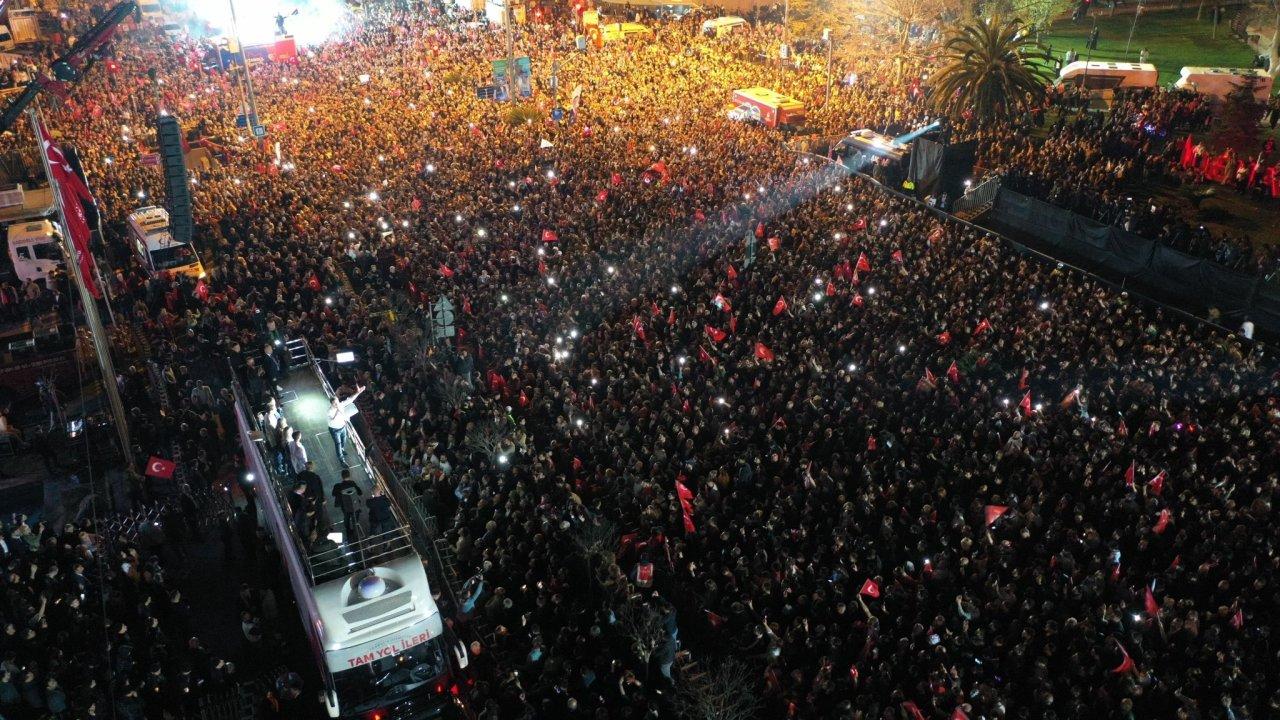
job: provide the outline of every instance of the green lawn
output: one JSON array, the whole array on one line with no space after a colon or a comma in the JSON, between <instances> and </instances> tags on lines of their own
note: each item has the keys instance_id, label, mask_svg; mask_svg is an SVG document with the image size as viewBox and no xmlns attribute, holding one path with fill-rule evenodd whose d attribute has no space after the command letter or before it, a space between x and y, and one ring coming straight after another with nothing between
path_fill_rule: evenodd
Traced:
<instances>
[{"instance_id":1,"label":"green lawn","mask_svg":"<svg viewBox=\"0 0 1280 720\"><path fill-rule=\"evenodd\" d=\"M1246 44L1232 36L1226 18L1218 25L1216 39L1212 37L1213 31L1208 2L1201 21L1196 21L1196 4L1188 2L1190 9L1181 11L1149 11L1139 16L1129 52L1125 54L1125 46L1133 20L1133 14L1117 14L1112 16L1104 9L1074 25L1069 18L1057 22L1040 38L1059 60L1069 48L1075 48L1081 60L1086 59L1085 41L1096 20L1100 32L1098 47L1091 55L1094 60L1137 62L1140 49L1145 47L1150 53L1149 61L1159 68L1161 85L1167 85L1178 80L1182 66L1252 67L1253 52ZM1228 8L1227 19L1236 12Z\"/></svg>"}]
</instances>

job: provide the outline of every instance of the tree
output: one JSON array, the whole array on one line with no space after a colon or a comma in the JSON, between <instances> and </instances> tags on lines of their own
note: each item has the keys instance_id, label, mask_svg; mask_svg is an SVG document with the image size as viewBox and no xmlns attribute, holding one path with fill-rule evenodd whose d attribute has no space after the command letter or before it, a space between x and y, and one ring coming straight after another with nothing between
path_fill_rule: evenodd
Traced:
<instances>
[{"instance_id":1,"label":"tree","mask_svg":"<svg viewBox=\"0 0 1280 720\"><path fill-rule=\"evenodd\" d=\"M1251 156L1257 149L1261 138L1261 128L1259 122L1267 106L1257 99L1259 79L1253 76L1249 76L1236 83L1224 99L1217 118L1212 136L1212 144L1220 150L1233 149L1241 157Z\"/></svg>"},{"instance_id":2,"label":"tree","mask_svg":"<svg viewBox=\"0 0 1280 720\"><path fill-rule=\"evenodd\" d=\"M466 382L456 374L449 371L442 371L437 379L437 392L440 399L450 410L457 411L462 409L470 399L470 388Z\"/></svg>"},{"instance_id":3,"label":"tree","mask_svg":"<svg viewBox=\"0 0 1280 720\"><path fill-rule=\"evenodd\" d=\"M585 521L577 526L574 541L587 564L589 573L602 588L609 589L611 580L622 573L616 563L616 551L618 540L615 525L601 516L588 512Z\"/></svg>"},{"instance_id":4,"label":"tree","mask_svg":"<svg viewBox=\"0 0 1280 720\"><path fill-rule=\"evenodd\" d=\"M663 623L663 613L651 604L632 600L624 605L618 613L618 627L623 636L627 638L636 657L646 669L646 677L651 659L658 649L667 638Z\"/></svg>"},{"instance_id":5,"label":"tree","mask_svg":"<svg viewBox=\"0 0 1280 720\"><path fill-rule=\"evenodd\" d=\"M1052 20L1073 8L1076 4L1076 0L991 0L982 4L983 17L994 17L998 16L1024 18L1031 28L1038 32L1047 29Z\"/></svg>"},{"instance_id":6,"label":"tree","mask_svg":"<svg viewBox=\"0 0 1280 720\"><path fill-rule=\"evenodd\" d=\"M505 423L498 419L490 418L489 419L473 421L468 427L464 439L465 445L474 452L479 453L492 460L500 453L508 435L508 430Z\"/></svg>"},{"instance_id":7,"label":"tree","mask_svg":"<svg viewBox=\"0 0 1280 720\"><path fill-rule=\"evenodd\" d=\"M931 102L936 110L952 116L971 111L983 122L1007 118L1039 104L1044 97L1050 56L1043 46L1028 33L1025 25L1019 20L1004 20L998 17L978 20L960 26L951 33L943 46L942 67L931 79Z\"/></svg>"},{"instance_id":8,"label":"tree","mask_svg":"<svg viewBox=\"0 0 1280 720\"><path fill-rule=\"evenodd\" d=\"M957 3L952 0L881 0L869 6L870 13L893 23L900 34L900 50L905 53L908 49L910 38L910 31L913 26L922 25L940 20L943 16L958 10Z\"/></svg>"},{"instance_id":9,"label":"tree","mask_svg":"<svg viewBox=\"0 0 1280 720\"><path fill-rule=\"evenodd\" d=\"M714 664L707 672L682 679L676 690L676 703L679 714L685 720L748 720L755 716L759 703L755 693L755 682L748 667L739 660L730 658Z\"/></svg>"}]
</instances>

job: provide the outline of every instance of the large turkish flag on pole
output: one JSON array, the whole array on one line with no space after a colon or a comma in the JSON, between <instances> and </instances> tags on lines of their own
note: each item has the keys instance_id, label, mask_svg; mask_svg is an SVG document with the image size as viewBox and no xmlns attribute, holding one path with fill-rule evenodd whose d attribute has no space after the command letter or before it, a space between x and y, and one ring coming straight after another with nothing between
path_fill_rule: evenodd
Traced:
<instances>
[{"instance_id":1,"label":"large turkish flag on pole","mask_svg":"<svg viewBox=\"0 0 1280 720\"><path fill-rule=\"evenodd\" d=\"M89 247L90 233L83 203L94 203L93 197L82 180L71 168L61 150L54 143L42 121L39 125L42 150L45 154L51 174L50 180L59 194L68 232L74 246L83 283L96 300L103 296L96 282L96 274Z\"/></svg>"}]
</instances>

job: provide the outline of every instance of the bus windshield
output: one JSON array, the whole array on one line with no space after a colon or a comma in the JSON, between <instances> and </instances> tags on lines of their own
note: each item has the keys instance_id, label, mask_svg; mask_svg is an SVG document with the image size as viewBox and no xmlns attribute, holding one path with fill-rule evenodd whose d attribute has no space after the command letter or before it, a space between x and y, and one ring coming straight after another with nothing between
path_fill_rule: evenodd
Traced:
<instances>
[{"instance_id":1,"label":"bus windshield","mask_svg":"<svg viewBox=\"0 0 1280 720\"><path fill-rule=\"evenodd\" d=\"M342 714L358 713L396 702L418 691L431 691L429 684L446 673L447 663L439 636L427 642L416 645L398 655L379 659L369 664L334 674L333 678Z\"/></svg>"},{"instance_id":2,"label":"bus windshield","mask_svg":"<svg viewBox=\"0 0 1280 720\"><path fill-rule=\"evenodd\" d=\"M197 262L197 257L192 247L188 244L179 243L151 251L152 264L155 270L165 270L187 266Z\"/></svg>"}]
</instances>

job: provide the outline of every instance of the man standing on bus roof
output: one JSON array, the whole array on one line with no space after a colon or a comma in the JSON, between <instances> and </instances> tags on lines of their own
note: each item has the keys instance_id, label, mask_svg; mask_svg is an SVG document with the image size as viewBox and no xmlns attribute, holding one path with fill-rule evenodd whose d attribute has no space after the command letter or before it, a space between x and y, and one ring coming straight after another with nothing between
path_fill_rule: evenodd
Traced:
<instances>
[{"instance_id":1,"label":"man standing on bus roof","mask_svg":"<svg viewBox=\"0 0 1280 720\"><path fill-rule=\"evenodd\" d=\"M360 514L358 499L363 496L363 492L357 483L352 480L351 471L344 468L341 472L341 480L332 488L332 495L343 514L345 536L349 539L354 537L358 524Z\"/></svg>"},{"instance_id":2,"label":"man standing on bus roof","mask_svg":"<svg viewBox=\"0 0 1280 720\"><path fill-rule=\"evenodd\" d=\"M364 391L366 387L357 385L356 393L344 400L340 400L336 394L331 399L331 403L328 413L328 426L339 460L344 467L349 465L347 460L345 447L347 436L347 420L354 412L354 404L356 400Z\"/></svg>"}]
</instances>

